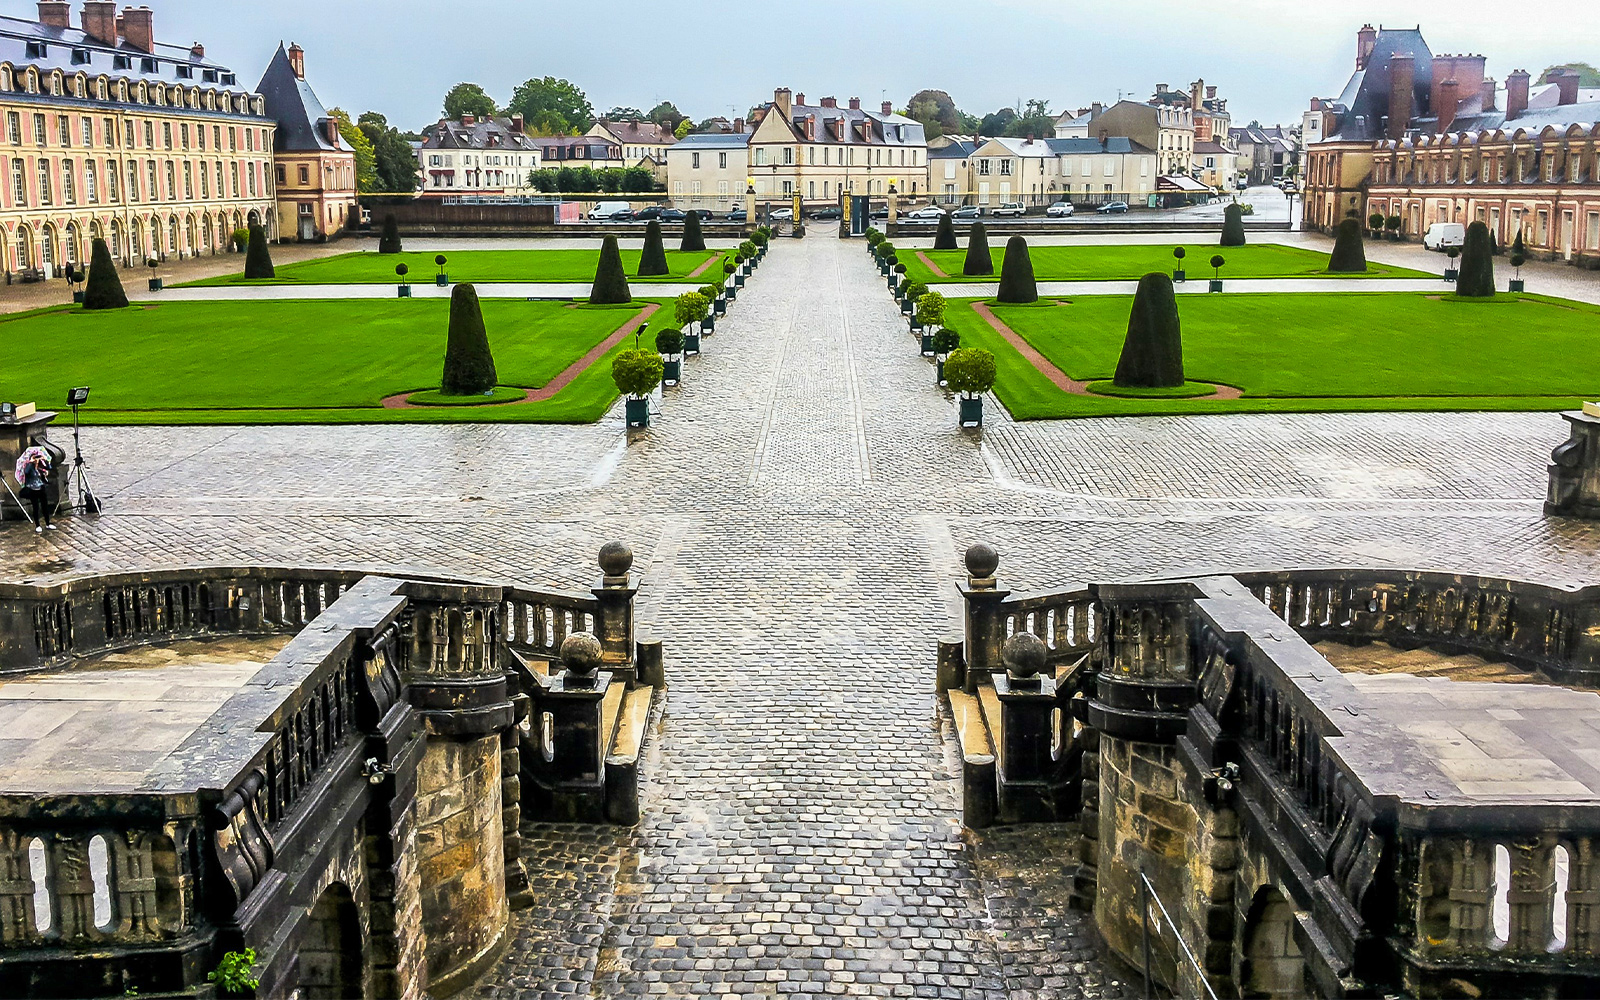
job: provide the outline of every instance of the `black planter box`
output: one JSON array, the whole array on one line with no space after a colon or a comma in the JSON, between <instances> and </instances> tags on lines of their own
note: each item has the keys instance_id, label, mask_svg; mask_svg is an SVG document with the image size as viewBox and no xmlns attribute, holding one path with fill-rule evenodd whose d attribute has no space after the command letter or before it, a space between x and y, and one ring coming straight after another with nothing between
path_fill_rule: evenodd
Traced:
<instances>
[{"instance_id":1,"label":"black planter box","mask_svg":"<svg viewBox=\"0 0 1600 1000\"><path fill-rule=\"evenodd\" d=\"M1523 293L1525 290L1525 283L1523 279L1515 278L1509 281L1508 291L1512 293Z\"/></svg>"},{"instance_id":2,"label":"black planter box","mask_svg":"<svg viewBox=\"0 0 1600 1000\"><path fill-rule=\"evenodd\" d=\"M983 398L979 397L959 399L959 416L961 426L983 426Z\"/></svg>"},{"instance_id":3,"label":"black planter box","mask_svg":"<svg viewBox=\"0 0 1600 1000\"><path fill-rule=\"evenodd\" d=\"M1175 283L1182 283L1186 281L1186 271L1182 269L1177 269L1173 271L1172 278Z\"/></svg>"},{"instance_id":4,"label":"black planter box","mask_svg":"<svg viewBox=\"0 0 1600 1000\"><path fill-rule=\"evenodd\" d=\"M164 281L160 278L150 278L148 287L150 291L155 292L163 291Z\"/></svg>"},{"instance_id":5,"label":"black planter box","mask_svg":"<svg viewBox=\"0 0 1600 1000\"><path fill-rule=\"evenodd\" d=\"M625 404L626 424L629 428L641 428L649 426L649 399L628 399Z\"/></svg>"},{"instance_id":6,"label":"black planter box","mask_svg":"<svg viewBox=\"0 0 1600 1000\"><path fill-rule=\"evenodd\" d=\"M1223 291L1223 282L1220 280L1212 279L1209 283L1209 292L1214 293L1219 293Z\"/></svg>"},{"instance_id":7,"label":"black planter box","mask_svg":"<svg viewBox=\"0 0 1600 1000\"><path fill-rule=\"evenodd\" d=\"M412 298L412 288L408 285L403 285L397 287L397 298Z\"/></svg>"},{"instance_id":8,"label":"black planter box","mask_svg":"<svg viewBox=\"0 0 1600 1000\"><path fill-rule=\"evenodd\" d=\"M1451 267L1447 267L1443 274L1443 280L1447 282L1453 282L1457 280L1459 272L1457 268Z\"/></svg>"},{"instance_id":9,"label":"black planter box","mask_svg":"<svg viewBox=\"0 0 1600 1000\"><path fill-rule=\"evenodd\" d=\"M682 364L681 360L663 360L664 371L663 384L675 386L681 382L681 370Z\"/></svg>"},{"instance_id":10,"label":"black planter box","mask_svg":"<svg viewBox=\"0 0 1600 1000\"><path fill-rule=\"evenodd\" d=\"M436 287L448 287L449 283L449 279L447 274L441 274L436 276Z\"/></svg>"}]
</instances>

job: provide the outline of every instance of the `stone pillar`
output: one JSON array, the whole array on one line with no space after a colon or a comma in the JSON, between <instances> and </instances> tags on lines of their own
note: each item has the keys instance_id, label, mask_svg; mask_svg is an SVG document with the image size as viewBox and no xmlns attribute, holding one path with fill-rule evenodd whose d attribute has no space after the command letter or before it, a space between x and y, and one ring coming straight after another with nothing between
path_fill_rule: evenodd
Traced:
<instances>
[{"instance_id":1,"label":"stone pillar","mask_svg":"<svg viewBox=\"0 0 1600 1000\"><path fill-rule=\"evenodd\" d=\"M638 590L637 579L629 574L634 558L631 549L621 543L614 542L602 547L598 560L604 574L598 587L591 589L599 605L593 633L603 647L601 667L634 688L638 680L634 662L635 650L635 631L634 600Z\"/></svg>"},{"instance_id":2,"label":"stone pillar","mask_svg":"<svg viewBox=\"0 0 1600 1000\"><path fill-rule=\"evenodd\" d=\"M1563 418L1570 424L1570 438L1553 451L1549 472L1550 483L1545 510L1547 515L1600 519L1600 404L1588 403L1583 410L1563 413Z\"/></svg>"},{"instance_id":3,"label":"stone pillar","mask_svg":"<svg viewBox=\"0 0 1600 1000\"><path fill-rule=\"evenodd\" d=\"M1004 648L1005 670L991 675L1000 704L1002 740L997 748L996 763L999 791L999 820L1006 823L1049 822L1058 818L1054 784L1056 753L1054 714L1057 707L1055 678L1045 675L1048 653L1043 641L1031 633L1019 632L1006 641Z\"/></svg>"},{"instance_id":4,"label":"stone pillar","mask_svg":"<svg viewBox=\"0 0 1600 1000\"><path fill-rule=\"evenodd\" d=\"M746 223L745 228L746 232L752 232L757 225L756 214L756 202L753 181L747 179L747 190L745 196Z\"/></svg>"},{"instance_id":5,"label":"stone pillar","mask_svg":"<svg viewBox=\"0 0 1600 1000\"><path fill-rule=\"evenodd\" d=\"M535 778L526 792L539 794L542 818L558 821L604 822L604 766L609 734L602 731L602 704L613 675L599 669L603 660L602 644L592 635L580 633L568 637L561 648L562 668L548 675L534 674L535 689L532 693L532 746L524 749L523 768Z\"/></svg>"},{"instance_id":6,"label":"stone pillar","mask_svg":"<svg viewBox=\"0 0 1600 1000\"><path fill-rule=\"evenodd\" d=\"M970 693L976 690L977 681L1002 670L1005 627L1001 607L1011 591L999 590L995 575L1000 558L992 547L979 543L968 549L965 558L970 580L957 586L966 603L965 650L965 690Z\"/></svg>"}]
</instances>

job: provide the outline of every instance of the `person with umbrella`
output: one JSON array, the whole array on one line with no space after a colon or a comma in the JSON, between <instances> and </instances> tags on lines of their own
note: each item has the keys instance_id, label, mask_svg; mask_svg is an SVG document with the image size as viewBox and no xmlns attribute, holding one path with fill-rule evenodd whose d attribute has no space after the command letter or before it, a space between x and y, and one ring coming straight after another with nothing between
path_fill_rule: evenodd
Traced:
<instances>
[{"instance_id":1,"label":"person with umbrella","mask_svg":"<svg viewBox=\"0 0 1600 1000\"><path fill-rule=\"evenodd\" d=\"M51 453L35 438L30 441L31 446L18 457L14 469L17 482L21 487L21 497L30 503L36 534L41 534L46 530L57 530L51 519L51 507L47 498L47 489L54 463Z\"/></svg>"}]
</instances>

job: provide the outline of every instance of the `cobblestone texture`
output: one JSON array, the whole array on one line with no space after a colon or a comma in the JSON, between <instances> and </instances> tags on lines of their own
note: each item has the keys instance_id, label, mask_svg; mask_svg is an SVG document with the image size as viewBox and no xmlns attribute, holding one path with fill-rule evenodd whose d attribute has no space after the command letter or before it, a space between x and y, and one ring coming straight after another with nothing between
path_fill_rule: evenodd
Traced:
<instances>
[{"instance_id":1,"label":"cobblestone texture","mask_svg":"<svg viewBox=\"0 0 1600 1000\"><path fill-rule=\"evenodd\" d=\"M1011 423L993 403L984 436L962 432L860 246L822 235L779 243L648 431L625 436L619 411L594 427L92 428L84 442L109 512L46 537L0 529L6 579L194 562L253 562L423 569L527 583L591 584L593 554L606 539L627 539L642 574L641 631L666 639L670 692L655 721L643 768L644 821L635 831L545 825L531 828L527 858L540 904L515 916L513 948L478 988L482 997L636 996L874 996L1028 998L1123 995L1130 980L1098 959L1092 925L1064 905L1074 846L1068 827L969 835L959 825L958 774L941 731L932 690L934 639L954 632L960 550L981 539L1000 548L1004 585L1022 589L1155 573L1317 565L1413 566L1582 583L1597 578L1600 530L1541 516L1545 460L1566 429L1555 415L1416 415L1258 416Z\"/></svg>"}]
</instances>

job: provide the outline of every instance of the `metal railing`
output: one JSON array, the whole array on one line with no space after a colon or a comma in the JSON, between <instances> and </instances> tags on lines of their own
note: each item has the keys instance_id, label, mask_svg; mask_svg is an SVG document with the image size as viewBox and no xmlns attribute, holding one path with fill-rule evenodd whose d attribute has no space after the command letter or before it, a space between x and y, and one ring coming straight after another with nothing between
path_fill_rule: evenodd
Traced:
<instances>
[{"instance_id":1,"label":"metal railing","mask_svg":"<svg viewBox=\"0 0 1600 1000\"><path fill-rule=\"evenodd\" d=\"M1194 969L1203 990L1206 1000L1219 1000L1202 967L1183 940L1180 932L1145 873L1142 869L1138 874L1141 904L1141 933L1145 1000L1153 1000L1151 941L1150 904L1154 903L1167 927L1171 929L1173 939L1181 950L1189 965Z\"/></svg>"}]
</instances>

